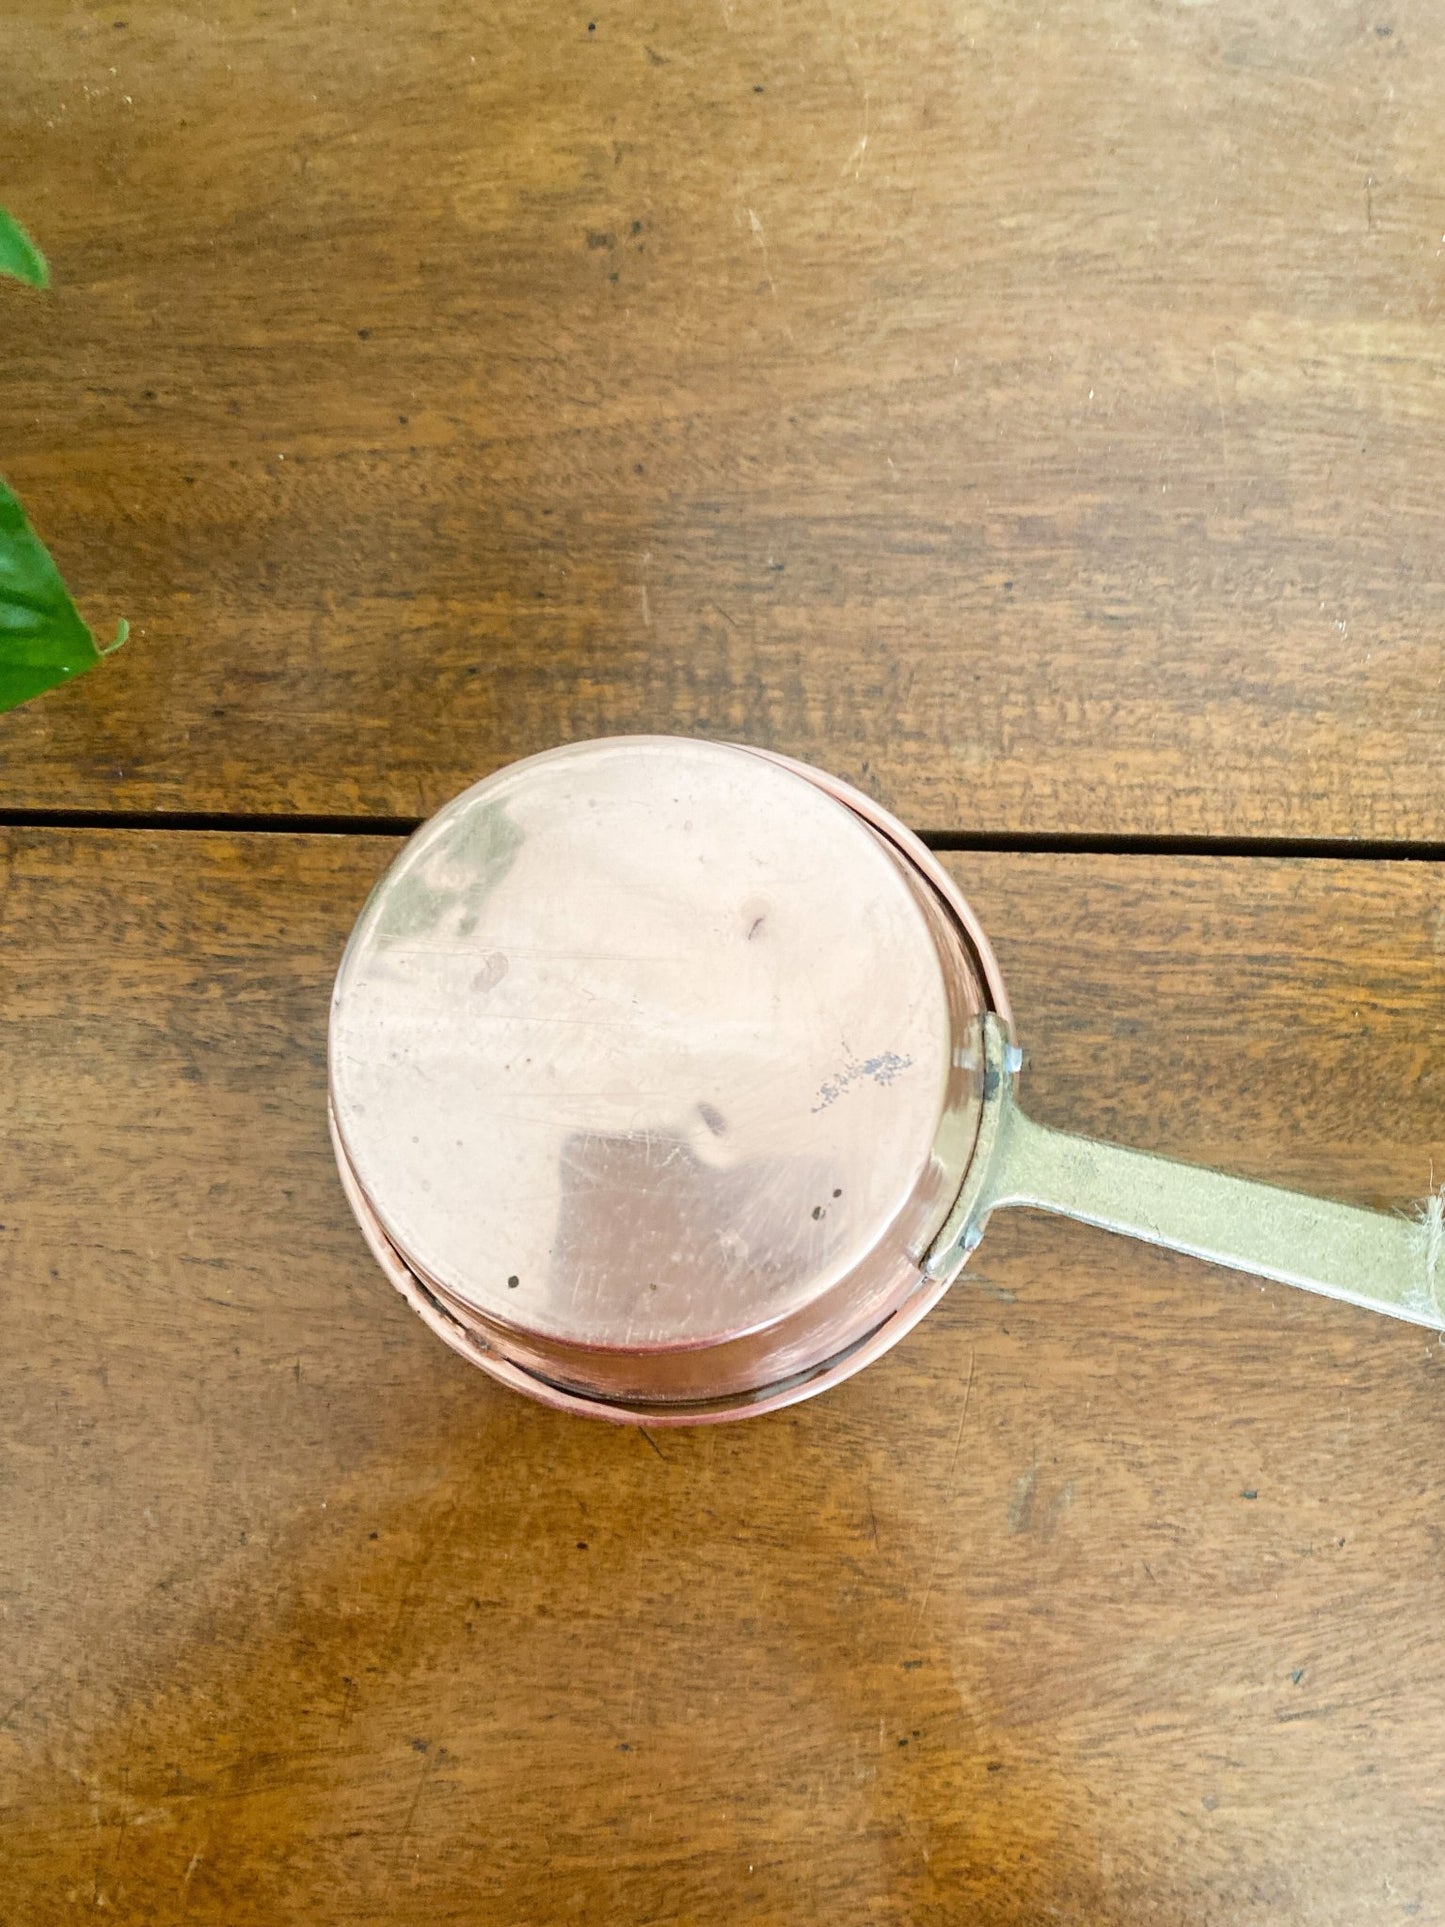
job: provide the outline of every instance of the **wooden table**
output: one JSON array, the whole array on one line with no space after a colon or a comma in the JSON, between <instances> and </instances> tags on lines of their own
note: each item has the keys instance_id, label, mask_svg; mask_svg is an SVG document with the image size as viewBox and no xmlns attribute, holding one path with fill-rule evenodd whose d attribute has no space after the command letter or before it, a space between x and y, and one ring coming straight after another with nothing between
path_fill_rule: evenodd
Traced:
<instances>
[{"instance_id":1,"label":"wooden table","mask_svg":"<svg viewBox=\"0 0 1445 1927\"><path fill-rule=\"evenodd\" d=\"M106 668L0 722L0 1492L0 1923L399 1923L1341 1923L1445 1920L1444 1355L1430 1334L1031 1214L1001 1214L964 1282L898 1351L829 1397L746 1425L653 1436L566 1420L494 1388L429 1337L372 1268L336 1187L323 1120L326 996L350 922L406 827L477 775L554 741L635 728L752 738L857 780L937 840L996 938L1029 1054L1028 1102L1046 1120L1384 1207L1419 1199L1445 1167L1445 568L1441 568L1445 11L1102 6L520 5L454 15L407 0L222 0L201 11L119 1L32 8L8 29L0 192L52 255L50 296L1 285L3 464L97 624L127 613L134 639Z\"/></svg>"}]
</instances>

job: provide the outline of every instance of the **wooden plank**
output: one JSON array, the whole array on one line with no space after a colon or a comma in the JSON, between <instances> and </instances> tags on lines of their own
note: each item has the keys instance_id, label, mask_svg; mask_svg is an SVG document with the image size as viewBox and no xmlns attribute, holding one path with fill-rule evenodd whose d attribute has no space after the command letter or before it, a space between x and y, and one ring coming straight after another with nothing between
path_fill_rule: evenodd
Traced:
<instances>
[{"instance_id":1,"label":"wooden plank","mask_svg":"<svg viewBox=\"0 0 1445 1927\"><path fill-rule=\"evenodd\" d=\"M0 725L0 808L423 813L500 762L563 739L637 729L742 737L802 755L863 783L921 828L1424 838L1445 837L1444 591L1436 508L1445 488L1445 393L1438 336L1445 12L1104 4L775 8L754 0L580 10L540 0L448 15L414 0L220 0L201 11L128 3L28 9L11 27L0 135L5 194L53 255L53 294L2 286L4 463L99 625L127 613L135 638L113 665Z\"/></svg>"},{"instance_id":2,"label":"wooden plank","mask_svg":"<svg viewBox=\"0 0 1445 1927\"><path fill-rule=\"evenodd\" d=\"M28 831L5 832L0 886L3 1454L2 1918L38 1927L94 1912L136 1923L762 1922L1259 1921L1352 1927L1445 1915L1440 1436L1445 1358L1430 1334L1026 1213L996 1219L969 1277L898 1351L837 1393L772 1418L656 1439L555 1416L493 1386L434 1341L375 1274L338 1194L323 1126L328 984L350 921L394 846L382 840ZM1445 873L1426 866L993 856L956 864L998 939L1031 1053L1029 1099L1040 1117L1377 1202L1415 1198L1445 1165L1439 1020L1445 977Z\"/></svg>"}]
</instances>

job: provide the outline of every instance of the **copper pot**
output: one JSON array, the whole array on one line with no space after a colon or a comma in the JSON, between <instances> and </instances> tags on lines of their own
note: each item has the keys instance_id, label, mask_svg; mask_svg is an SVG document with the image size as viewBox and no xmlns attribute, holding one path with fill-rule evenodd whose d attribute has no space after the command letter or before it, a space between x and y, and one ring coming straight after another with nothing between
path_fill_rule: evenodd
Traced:
<instances>
[{"instance_id":1,"label":"copper pot","mask_svg":"<svg viewBox=\"0 0 1445 1927\"><path fill-rule=\"evenodd\" d=\"M677 738L623 737L570 745L515 763L463 793L413 836L363 909L338 972L330 1024L331 1126L344 1188L371 1249L391 1280L438 1335L492 1375L553 1405L620 1421L694 1424L775 1408L837 1384L898 1341L956 1277L994 1207L1032 1203L1440 1328L1440 1201L1419 1221L1387 1217L1042 1129L1017 1110L1010 1007L994 955L972 911L923 844L869 799L821 772L758 749Z\"/></svg>"}]
</instances>

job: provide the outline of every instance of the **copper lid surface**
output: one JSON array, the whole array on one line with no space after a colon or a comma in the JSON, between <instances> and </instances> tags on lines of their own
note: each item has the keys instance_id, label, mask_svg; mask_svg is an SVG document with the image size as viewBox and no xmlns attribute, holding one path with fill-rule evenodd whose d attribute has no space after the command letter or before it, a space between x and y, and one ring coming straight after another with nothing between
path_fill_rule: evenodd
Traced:
<instances>
[{"instance_id":1,"label":"copper lid surface","mask_svg":"<svg viewBox=\"0 0 1445 1927\"><path fill-rule=\"evenodd\" d=\"M339 1152L360 1217L446 1314L480 1335L480 1347L543 1381L593 1398L645 1404L757 1393L864 1340L919 1285L919 1262L955 1199L979 1123L978 1073L958 1042L988 998L965 938L910 859L810 773L739 747L675 738L615 738L553 750L501 770L444 807L408 844L361 914L338 975L331 1018L331 1094Z\"/></svg>"}]
</instances>

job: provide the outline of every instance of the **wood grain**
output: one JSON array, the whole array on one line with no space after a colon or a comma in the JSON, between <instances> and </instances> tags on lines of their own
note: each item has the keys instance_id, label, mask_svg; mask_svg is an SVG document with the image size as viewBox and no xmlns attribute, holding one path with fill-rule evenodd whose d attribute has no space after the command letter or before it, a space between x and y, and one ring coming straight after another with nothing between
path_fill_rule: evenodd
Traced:
<instances>
[{"instance_id":1,"label":"wood grain","mask_svg":"<svg viewBox=\"0 0 1445 1927\"><path fill-rule=\"evenodd\" d=\"M422 814L503 760L563 739L635 729L742 737L823 762L925 828L1439 839L1445 832L1444 588L1437 511L1445 481L1439 306L1445 229L1445 14L1439 6L1051 5L688 0L667 9L527 0L449 14L415 0L218 0L197 12L145 0L67 1L10 22L0 139L4 194L53 256L53 294L0 286L2 460L98 625L127 613L134 640L102 673L0 723L0 807Z\"/></svg>"},{"instance_id":2,"label":"wood grain","mask_svg":"<svg viewBox=\"0 0 1445 1927\"><path fill-rule=\"evenodd\" d=\"M1348 1927L1445 1917L1441 1427L1445 1357L1429 1334L1030 1214L998 1216L966 1281L897 1352L835 1394L766 1420L655 1439L558 1417L494 1387L431 1339L373 1271L334 1184L322 1113L328 984L350 921L394 846L382 839L4 832L0 878L3 1458L0 1922L24 1927L98 1916L128 1923L792 1923L1288 1923ZM1039 1117L1377 1203L1414 1198L1445 1165L1439 1020L1445 977L1445 876L1430 865L985 856L955 866L997 937L1031 1055L1027 1093Z\"/></svg>"}]
</instances>

